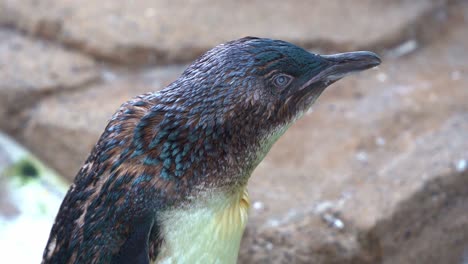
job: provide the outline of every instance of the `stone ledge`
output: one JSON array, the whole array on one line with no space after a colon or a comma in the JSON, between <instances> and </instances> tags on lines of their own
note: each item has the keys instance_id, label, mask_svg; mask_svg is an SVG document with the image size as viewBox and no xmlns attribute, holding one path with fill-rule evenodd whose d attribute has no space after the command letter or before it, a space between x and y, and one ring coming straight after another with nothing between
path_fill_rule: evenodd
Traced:
<instances>
[{"instance_id":1,"label":"stone ledge","mask_svg":"<svg viewBox=\"0 0 468 264\"><path fill-rule=\"evenodd\" d=\"M379 70L341 81L324 93L311 114L305 116L284 135L257 169L250 182L252 204L259 203L258 210L252 210L249 234L244 241L241 257L242 263L419 263L437 264L442 263L460 263L468 247L466 208L466 163L468 159L468 114L467 67L466 63L468 36L464 33L468 16L468 5L464 4L458 11L444 37L407 58L387 59Z\"/></svg>"},{"instance_id":2,"label":"stone ledge","mask_svg":"<svg viewBox=\"0 0 468 264\"><path fill-rule=\"evenodd\" d=\"M273 148L271 152L255 171L250 183L250 190L253 207L241 254L242 263L376 263L414 263L417 255L425 254L424 264L452 263L461 257L468 244L464 231L468 221L465 217L467 194L458 188L465 186L466 170L459 162L468 160L467 148L468 112L468 69L466 64L468 37L465 33L468 19L468 4L458 7L457 15L448 20L447 32L431 44L404 58L386 59L380 68L341 81L329 88L315 106L313 111L297 122ZM127 77L95 85L84 91L76 91L48 98L40 103L20 137L28 146L69 178L73 177L99 136L107 120L122 102L140 93L159 89L177 77L182 68L162 68L141 74L133 79Z\"/></svg>"},{"instance_id":3,"label":"stone ledge","mask_svg":"<svg viewBox=\"0 0 468 264\"><path fill-rule=\"evenodd\" d=\"M260 1L246 2L216 1L207 0L191 2L151 1L117 2L111 0L97 1L89 0L76 2L72 1L48 0L34 1L30 0L20 1L1 0L0 5L0 24L12 25L31 34L53 39L103 60L128 64L159 64L171 62L189 61L213 46L226 41L250 35L282 39L291 41L311 49L336 50L346 51L351 49L392 47L406 38L418 36L417 31L427 30L422 24L431 24L430 28L444 22L436 17L437 11L444 10L447 1L441 0L403 1L393 2L382 0L369 0L344 2L339 0L297 1L293 4L279 0L264 2ZM439 23L428 23L434 19Z\"/></svg>"},{"instance_id":4,"label":"stone ledge","mask_svg":"<svg viewBox=\"0 0 468 264\"><path fill-rule=\"evenodd\" d=\"M456 166L457 162L468 158L468 142L463 131L468 131L468 115L464 114L450 119L438 129L419 138L403 159L399 159L382 175L368 175L362 171L353 172L361 175L356 177L366 178L366 183L355 186L359 192L342 196L338 201L311 200L310 204L315 204L313 210L291 208L280 220L266 221L266 225L250 225L248 234L245 238L241 263L357 263L361 264L386 263L461 263L468 246L468 218L466 214L468 197L467 183L468 169ZM345 192L350 189L349 183L337 183L335 187L337 192ZM370 217L374 218L372 222L365 220ZM379 210L367 210L373 207ZM400 182L395 185L389 182ZM265 202L266 206L272 203Z\"/></svg>"},{"instance_id":5,"label":"stone ledge","mask_svg":"<svg viewBox=\"0 0 468 264\"><path fill-rule=\"evenodd\" d=\"M5 129L9 131L14 130L15 125L11 124L19 113L25 109L30 108L42 97L60 91L64 91L74 89L85 85L97 80L99 78L94 61L75 52L69 51L52 43L46 41L34 40L28 37L23 36L13 31L0 28L0 128Z\"/></svg>"}]
</instances>

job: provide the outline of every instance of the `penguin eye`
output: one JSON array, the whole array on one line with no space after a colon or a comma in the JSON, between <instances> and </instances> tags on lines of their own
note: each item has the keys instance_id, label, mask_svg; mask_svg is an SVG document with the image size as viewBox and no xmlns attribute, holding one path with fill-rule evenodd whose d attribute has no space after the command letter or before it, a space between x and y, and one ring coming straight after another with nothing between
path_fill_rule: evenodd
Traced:
<instances>
[{"instance_id":1,"label":"penguin eye","mask_svg":"<svg viewBox=\"0 0 468 264\"><path fill-rule=\"evenodd\" d=\"M288 75L284 74L280 74L276 76L275 77L273 81L274 85L279 88L284 88L288 86L291 82L292 81L292 77Z\"/></svg>"}]
</instances>

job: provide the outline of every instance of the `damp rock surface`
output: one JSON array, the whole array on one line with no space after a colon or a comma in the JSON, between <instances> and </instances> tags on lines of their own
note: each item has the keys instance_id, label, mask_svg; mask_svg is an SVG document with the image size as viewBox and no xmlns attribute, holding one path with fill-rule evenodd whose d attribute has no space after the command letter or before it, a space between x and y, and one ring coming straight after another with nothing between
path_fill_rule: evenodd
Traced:
<instances>
[{"instance_id":1,"label":"damp rock surface","mask_svg":"<svg viewBox=\"0 0 468 264\"><path fill-rule=\"evenodd\" d=\"M294 5L281 2L242 1L236 6L227 1L194 1L183 6L169 1L88 1L82 2L50 0L28 1L0 0L0 129L7 132L70 182L95 144L111 116L123 102L141 93L159 90L175 80L193 58L218 43L247 35L254 35L285 39L315 51L344 51L354 49L371 49L383 55L383 64L377 68L346 78L327 89L310 112L289 129L254 172L249 184L252 206L248 225L241 248L239 263L349 263L353 264L422 263L428 264L463 263L468 259L467 179L468 145L468 33L468 4L464 1L352 1L314 1L311 9L311 1L296 1ZM19 209L4 200L0 190L0 208L11 216L17 214ZM34 170L25 166L25 175L32 175ZM218 10L233 10L227 15ZM4 157L0 150L0 165Z\"/></svg>"}]
</instances>

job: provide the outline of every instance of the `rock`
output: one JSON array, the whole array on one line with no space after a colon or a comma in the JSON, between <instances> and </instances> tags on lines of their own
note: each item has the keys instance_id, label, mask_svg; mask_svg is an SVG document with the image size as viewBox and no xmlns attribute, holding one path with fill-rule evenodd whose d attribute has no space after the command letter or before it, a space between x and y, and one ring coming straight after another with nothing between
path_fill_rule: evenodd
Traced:
<instances>
[{"instance_id":1,"label":"rock","mask_svg":"<svg viewBox=\"0 0 468 264\"><path fill-rule=\"evenodd\" d=\"M111 0L94 1L26 0L20 1L0 0L0 24L10 25L35 35L58 40L67 45L93 55L98 58L116 62L135 64L159 63L191 60L202 52L222 42L250 35L282 39L292 41L308 48L316 48L341 50L360 49L364 47L389 47L415 34L419 27L430 30L443 22L434 15L447 2L442 0L399 1L393 2L382 0L368 0L345 2L337 0L299 1L292 3L278 0L272 1L243 1L239 2L206 0L185 2L169 1L132 1L118 2ZM429 23L427 18L436 19L437 23Z\"/></svg>"},{"instance_id":2,"label":"rock","mask_svg":"<svg viewBox=\"0 0 468 264\"><path fill-rule=\"evenodd\" d=\"M164 69L148 70L134 77L119 78L117 73L107 72L103 75L112 80L101 84L92 85L83 91L80 90L48 98L40 102L36 109L30 112L29 122L20 138L32 151L39 154L41 158L56 169L70 180L73 178L100 136L110 118L120 105L133 97L146 92L159 90L177 78L183 67L168 67Z\"/></svg>"},{"instance_id":3,"label":"rock","mask_svg":"<svg viewBox=\"0 0 468 264\"><path fill-rule=\"evenodd\" d=\"M310 113L297 122L280 140L256 170L250 182L250 194L253 206L240 257L240 263L349 263L353 264L382 263L462 263L468 259L467 179L468 119L468 49L468 3L461 1L449 13L440 15L445 29L423 44L415 37L389 52L381 68L339 81L327 90ZM186 20L169 18L166 12L176 4L168 2L165 11L153 9L142 2L127 3L121 8L108 1L77 3L70 1L36 1L38 13L29 13L33 2L2 0L5 9L0 8L0 19L35 34L59 40L68 45L99 57L130 63L147 63L149 54L154 54L156 60L184 60L217 42L241 33L228 30L232 21L244 25L240 18L249 19L253 11L246 10L221 22L196 11L207 3L188 4L176 14L187 15ZM108 119L121 103L138 94L160 89L177 77L184 67L164 66L142 72L121 72L106 68L101 73L103 82L78 90L53 95L41 101L35 109L22 111L29 117L24 129L16 136L43 159L70 179L74 176L100 135ZM335 18L334 23L343 22L335 29L331 22L311 23L303 25L318 25L325 30L314 33L302 28L299 17L310 10L306 18L315 21L316 10L306 8L302 5L283 7L276 13L278 21L265 20L275 28L273 37L292 39L304 44L312 44L318 36L328 36L320 41L352 48L375 42L381 44L406 30L394 29L395 25L408 25L409 18L430 12L438 1L392 1L355 1L352 8L337 8L344 18ZM221 29L202 34L201 19L216 21ZM281 26L282 17L300 8L296 20L289 18L288 31ZM263 20L250 25L249 31L266 30ZM204 12L214 13L227 3L210 4L212 9ZM258 17L266 16L272 6L256 10ZM363 18L355 14L366 2L368 7ZM149 16L161 23L142 26ZM336 1L315 1L314 5L333 5ZM185 27L171 23L186 21L192 17L191 23ZM363 23L369 13L380 18ZM106 32L107 24L116 23L112 31ZM241 7L260 3L242 3ZM116 19L115 14L122 14L122 19ZM186 10L195 10L189 17ZM400 18L393 24L393 16ZM295 39L299 35L308 39ZM184 32L175 29L184 28Z\"/></svg>"},{"instance_id":4,"label":"rock","mask_svg":"<svg viewBox=\"0 0 468 264\"><path fill-rule=\"evenodd\" d=\"M467 53L468 35L464 33L468 24L468 5L464 4L451 21L451 27L444 37L404 59L386 59L380 68L340 82L327 90L315 106L314 111L297 122L280 140L255 172L250 182L250 194L253 201L262 201L265 210L252 210L248 235L244 240L241 263L461 263L468 248L467 187L468 171L460 169L459 162L468 158L468 80Z\"/></svg>"},{"instance_id":5,"label":"rock","mask_svg":"<svg viewBox=\"0 0 468 264\"><path fill-rule=\"evenodd\" d=\"M98 75L95 64L93 60L73 52L66 50L59 46L45 41L38 41L18 34L10 30L0 29L0 106L0 128L11 130L19 125L11 124L20 111L26 108L32 108L35 102L40 98L55 92L70 90L81 86L97 79Z\"/></svg>"}]
</instances>

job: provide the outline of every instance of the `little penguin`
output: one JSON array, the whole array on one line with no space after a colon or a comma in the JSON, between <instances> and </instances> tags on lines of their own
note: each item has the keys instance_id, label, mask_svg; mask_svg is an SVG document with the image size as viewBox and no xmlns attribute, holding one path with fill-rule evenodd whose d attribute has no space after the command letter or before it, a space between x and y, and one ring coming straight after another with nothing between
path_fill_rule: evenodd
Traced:
<instances>
[{"instance_id":1,"label":"little penguin","mask_svg":"<svg viewBox=\"0 0 468 264\"><path fill-rule=\"evenodd\" d=\"M331 55L318 55L285 41L253 37L246 37L216 46L197 59L172 83L160 91L140 95L124 103L111 118L100 138L74 180L60 207L43 254L42 263L134 263L138 264L159 263L213 263L236 264L241 240L247 221L249 206L247 183L253 171L281 135L310 108L326 87L350 73L369 69L380 64L381 60L375 53L364 51L349 52Z\"/></svg>"}]
</instances>

